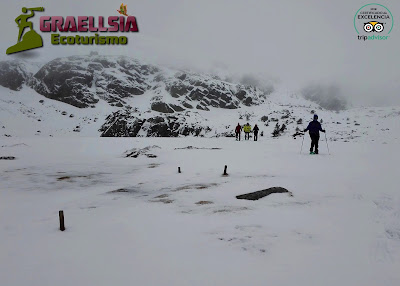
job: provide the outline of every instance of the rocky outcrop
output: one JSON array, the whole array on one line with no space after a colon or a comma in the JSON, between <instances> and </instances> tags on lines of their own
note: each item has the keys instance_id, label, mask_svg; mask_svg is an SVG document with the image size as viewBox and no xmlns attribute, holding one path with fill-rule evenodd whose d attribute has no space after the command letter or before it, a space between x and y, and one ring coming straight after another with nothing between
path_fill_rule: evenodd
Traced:
<instances>
[{"instance_id":1,"label":"rocky outcrop","mask_svg":"<svg viewBox=\"0 0 400 286\"><path fill-rule=\"evenodd\" d=\"M127 104L127 99L149 92L151 101L151 110L162 113L169 113L182 112L192 108L203 111L208 111L212 108L235 109L245 106L257 105L265 101L268 92L251 86L228 82L210 75L179 71L154 66L143 63L135 59L123 56L103 56L93 53L86 56L74 56L52 60L33 73L28 71L23 62L0 62L0 84L14 90L20 90L23 84L28 85L41 95L56 100L61 101L80 108L94 107L101 99L113 106L124 108Z\"/></svg>"},{"instance_id":2,"label":"rocky outcrop","mask_svg":"<svg viewBox=\"0 0 400 286\"><path fill-rule=\"evenodd\" d=\"M155 153L154 151L158 149L160 149L162 148L156 145L152 145L154 146L148 146L144 148L135 148L128 150L124 152L123 156L126 157L136 158L140 156L145 156L149 158L157 158L157 155L153 154Z\"/></svg>"},{"instance_id":3,"label":"rocky outcrop","mask_svg":"<svg viewBox=\"0 0 400 286\"><path fill-rule=\"evenodd\" d=\"M34 76L32 86L37 92L49 98L65 102L74 106L82 108L95 104L102 99L113 105L123 106L126 97L142 94L151 87L147 82L149 75L157 71L156 67L151 67L144 65L133 59L125 57L118 57L93 55L91 56L75 56L56 59L48 63L39 70Z\"/></svg>"},{"instance_id":4,"label":"rocky outcrop","mask_svg":"<svg viewBox=\"0 0 400 286\"><path fill-rule=\"evenodd\" d=\"M255 105L262 103L268 94L254 87L246 86L239 84L234 84L217 79L209 75L202 75L191 73L178 72L172 77L164 79L166 85L165 89L170 93L172 97L179 99L183 106L189 106L186 108L192 108L191 102L197 102L196 107L197 109L209 111L209 107L231 109L236 109L243 105L249 106L254 104Z\"/></svg>"},{"instance_id":5,"label":"rocky outcrop","mask_svg":"<svg viewBox=\"0 0 400 286\"><path fill-rule=\"evenodd\" d=\"M24 84L27 84L32 75L32 73L29 68L29 64L16 60L11 61L6 61L0 62L0 85L15 91L20 90Z\"/></svg>"},{"instance_id":6,"label":"rocky outcrop","mask_svg":"<svg viewBox=\"0 0 400 286\"><path fill-rule=\"evenodd\" d=\"M272 187L267 189L251 193L244 194L242 195L236 196L237 199L256 200L260 199L273 193L289 193L290 197L293 194L286 189L281 187Z\"/></svg>"},{"instance_id":7,"label":"rocky outcrop","mask_svg":"<svg viewBox=\"0 0 400 286\"><path fill-rule=\"evenodd\" d=\"M103 137L171 137L186 136L190 135L195 136L203 136L212 130L204 124L206 120L197 114L187 112L180 114L173 115L163 114L146 117L143 115L128 109L115 112L107 117L105 122L100 129L101 135Z\"/></svg>"}]
</instances>

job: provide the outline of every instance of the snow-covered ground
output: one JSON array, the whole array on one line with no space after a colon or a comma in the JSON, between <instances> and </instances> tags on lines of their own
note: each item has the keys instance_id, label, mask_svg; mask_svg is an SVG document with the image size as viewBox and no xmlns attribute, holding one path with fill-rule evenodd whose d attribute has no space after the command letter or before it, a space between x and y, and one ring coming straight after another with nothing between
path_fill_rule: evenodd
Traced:
<instances>
[{"instance_id":1,"label":"snow-covered ground","mask_svg":"<svg viewBox=\"0 0 400 286\"><path fill-rule=\"evenodd\" d=\"M15 156L17 160L0 160L0 285L9 285L242 285L400 285L400 195L398 181L398 167L400 156L395 131L390 135L382 139L380 134L362 142L329 142L330 156L323 139L320 143L320 155L308 155L309 139L307 135L300 155L301 139L260 137L260 141L236 141L230 138L157 138L21 137L1 138L0 156ZM256 201L237 200L234 196L274 186L284 187L293 193L292 197L287 194L273 194ZM156 157L123 158L125 150L155 146L148 151ZM58 230L58 210L64 210L67 230L63 232ZM222 176L224 165L228 166L228 176ZM205 149L174 149L192 146Z\"/></svg>"}]
</instances>

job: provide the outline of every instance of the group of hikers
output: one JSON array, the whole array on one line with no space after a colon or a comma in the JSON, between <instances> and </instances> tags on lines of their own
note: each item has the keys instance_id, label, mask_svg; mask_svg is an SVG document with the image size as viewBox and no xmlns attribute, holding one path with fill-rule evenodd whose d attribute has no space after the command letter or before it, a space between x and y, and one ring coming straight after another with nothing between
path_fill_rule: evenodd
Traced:
<instances>
[{"instance_id":1,"label":"group of hikers","mask_svg":"<svg viewBox=\"0 0 400 286\"><path fill-rule=\"evenodd\" d=\"M322 128L321 124L318 120L318 115L314 113L313 120L308 125L306 129L302 131L305 132L309 131L309 133L311 140L310 154L318 154L318 145L320 136L319 133L320 131L325 133L326 131ZM254 141L258 141L258 134L259 130L257 123L252 130L250 123L246 123L243 127L238 123L238 124L235 129L236 138L237 142L241 140L241 131L243 130L245 134L245 140L249 140L250 136L250 133L253 132L254 134Z\"/></svg>"},{"instance_id":2,"label":"group of hikers","mask_svg":"<svg viewBox=\"0 0 400 286\"><path fill-rule=\"evenodd\" d=\"M250 133L253 132L254 134L254 141L257 141L258 139L258 135L259 129L256 123L253 129L252 129L250 124L248 123L243 126L243 128L238 122L238 124L235 129L236 139L236 140L240 141L241 139L241 131L243 130L245 134L245 140L249 140L250 138Z\"/></svg>"}]
</instances>

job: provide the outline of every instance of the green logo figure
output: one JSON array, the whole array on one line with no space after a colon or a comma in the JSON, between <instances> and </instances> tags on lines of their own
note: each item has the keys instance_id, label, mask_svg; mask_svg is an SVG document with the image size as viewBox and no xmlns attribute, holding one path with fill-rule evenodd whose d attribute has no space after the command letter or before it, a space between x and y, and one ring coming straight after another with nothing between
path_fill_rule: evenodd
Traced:
<instances>
[{"instance_id":1,"label":"green logo figure","mask_svg":"<svg viewBox=\"0 0 400 286\"><path fill-rule=\"evenodd\" d=\"M10 54L41 47L43 46L43 42L41 36L33 30L33 23L26 21L30 18L34 16L34 11L44 11L44 7L30 8L23 7L21 11L25 14L22 14L15 19L15 21L19 28L18 40L16 45L12 46L7 49L6 54ZM29 27L31 29L23 35L24 30ZM26 14L28 10L32 12L30 14Z\"/></svg>"}]
</instances>

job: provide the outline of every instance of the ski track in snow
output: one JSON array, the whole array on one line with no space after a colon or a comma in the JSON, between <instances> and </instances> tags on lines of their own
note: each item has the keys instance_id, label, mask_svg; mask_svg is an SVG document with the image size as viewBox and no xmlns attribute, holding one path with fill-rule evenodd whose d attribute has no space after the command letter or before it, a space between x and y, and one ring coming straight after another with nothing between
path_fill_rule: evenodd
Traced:
<instances>
[{"instance_id":1,"label":"ski track in snow","mask_svg":"<svg viewBox=\"0 0 400 286\"><path fill-rule=\"evenodd\" d=\"M386 194L382 194L377 198L373 202L378 211L376 221L383 225L382 233L378 234L376 240L375 245L372 249L373 251L371 255L376 261L384 263L385 262L392 262L400 261L399 254L400 256L400 201L395 199L390 195Z\"/></svg>"}]
</instances>

